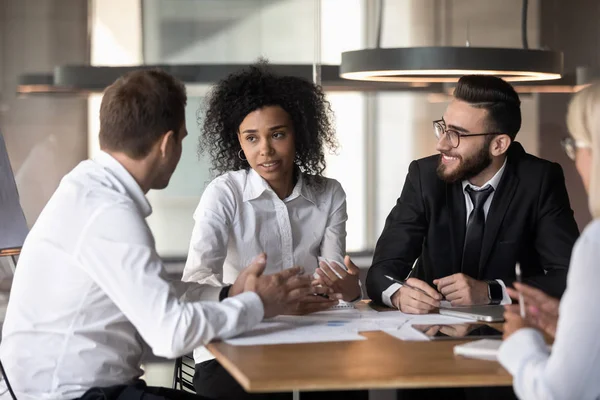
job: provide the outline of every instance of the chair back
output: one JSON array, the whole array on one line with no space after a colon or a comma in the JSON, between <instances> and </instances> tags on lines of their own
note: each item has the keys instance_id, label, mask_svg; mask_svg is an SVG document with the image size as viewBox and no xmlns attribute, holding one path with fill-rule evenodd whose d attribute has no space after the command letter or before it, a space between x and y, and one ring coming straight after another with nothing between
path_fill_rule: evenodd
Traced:
<instances>
[{"instance_id":1,"label":"chair back","mask_svg":"<svg viewBox=\"0 0 600 400\"><path fill-rule=\"evenodd\" d=\"M193 379L195 371L195 363L193 357L190 355L186 355L176 359L175 362L173 382L173 389L182 390L188 392L195 393L195 389L193 383Z\"/></svg>"}]
</instances>

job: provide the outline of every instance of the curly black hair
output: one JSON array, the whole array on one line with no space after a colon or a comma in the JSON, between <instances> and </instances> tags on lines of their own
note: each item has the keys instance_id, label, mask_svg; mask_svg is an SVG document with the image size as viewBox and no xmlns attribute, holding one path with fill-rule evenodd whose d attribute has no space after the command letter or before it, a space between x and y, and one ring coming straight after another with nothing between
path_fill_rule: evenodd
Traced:
<instances>
[{"instance_id":1,"label":"curly black hair","mask_svg":"<svg viewBox=\"0 0 600 400\"><path fill-rule=\"evenodd\" d=\"M295 163L300 172L308 178L306 182L320 184L326 165L324 154L324 146L334 151L338 148L333 123L333 112L320 87L306 80L291 76L279 76L273 73L265 61L261 61L232 74L217 83L208 95L204 117L199 114L198 121L202 126L199 148L199 155L208 152L212 160L212 172L219 174L232 170L249 169L249 164L237 156L241 148L238 139L239 126L249 113L267 106L279 106L289 114L293 124L295 141Z\"/></svg>"}]
</instances>

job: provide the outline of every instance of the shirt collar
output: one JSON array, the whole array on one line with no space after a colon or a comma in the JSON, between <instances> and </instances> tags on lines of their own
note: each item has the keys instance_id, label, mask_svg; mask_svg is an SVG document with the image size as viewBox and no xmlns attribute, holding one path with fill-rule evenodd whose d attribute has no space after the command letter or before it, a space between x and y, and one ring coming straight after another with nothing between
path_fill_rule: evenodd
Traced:
<instances>
[{"instance_id":1,"label":"shirt collar","mask_svg":"<svg viewBox=\"0 0 600 400\"><path fill-rule=\"evenodd\" d=\"M467 180L462 180L462 185L463 191L465 190L467 186L471 186L472 188L476 190L480 190L485 187L489 185L493 187L494 191L496 190L498 186L504 172L506 165L507 161L506 157L502 166L490 180L480 187L478 187L472 184Z\"/></svg>"},{"instance_id":2,"label":"shirt collar","mask_svg":"<svg viewBox=\"0 0 600 400\"><path fill-rule=\"evenodd\" d=\"M152 212L152 208L140 186L133 177L121 163L109 154L103 151L100 151L93 160L102 166L112 174L124 187L127 193L141 213L146 219Z\"/></svg>"},{"instance_id":3,"label":"shirt collar","mask_svg":"<svg viewBox=\"0 0 600 400\"><path fill-rule=\"evenodd\" d=\"M266 190L276 196L276 194L268 184L254 169L250 168L247 173L247 178L243 193L243 200L244 202L253 200L261 196ZM297 182L291 194L285 199L282 201L287 202L292 200L299 196L303 197L316 205L315 195L309 186L306 183L302 173L299 173Z\"/></svg>"}]
</instances>

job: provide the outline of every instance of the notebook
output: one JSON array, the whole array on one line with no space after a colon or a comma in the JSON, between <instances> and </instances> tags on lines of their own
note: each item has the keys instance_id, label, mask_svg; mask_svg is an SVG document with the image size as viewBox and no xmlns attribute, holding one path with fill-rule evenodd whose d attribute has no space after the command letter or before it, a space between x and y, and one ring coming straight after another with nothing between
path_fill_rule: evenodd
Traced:
<instances>
[{"instance_id":1,"label":"notebook","mask_svg":"<svg viewBox=\"0 0 600 400\"><path fill-rule=\"evenodd\" d=\"M497 361L497 355L503 340L487 339L483 339L481 340L473 341L463 344L454 346L454 354L470 358L474 358L495 361Z\"/></svg>"}]
</instances>

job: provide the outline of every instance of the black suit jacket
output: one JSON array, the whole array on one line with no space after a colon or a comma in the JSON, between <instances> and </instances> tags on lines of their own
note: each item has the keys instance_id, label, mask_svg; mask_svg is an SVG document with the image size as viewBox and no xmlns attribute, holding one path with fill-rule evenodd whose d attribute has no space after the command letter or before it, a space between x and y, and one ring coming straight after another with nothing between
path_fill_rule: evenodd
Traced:
<instances>
[{"instance_id":1,"label":"black suit jacket","mask_svg":"<svg viewBox=\"0 0 600 400\"><path fill-rule=\"evenodd\" d=\"M519 143L515 142L508 149L506 166L494 196L487 216L477 279L482 280L502 279L508 287L515 281L515 263L520 262L524 281L556 297L560 297L565 289L571 251L579 233L569 201L561 165L527 154ZM415 260L419 258L412 276L421 279L433 286L433 280L460 272L467 218L465 200L461 182L450 184L439 179L436 173L439 154L412 162L400 197L388 217L383 231L377 243L372 266L368 272L366 284L369 297L377 302L382 302L382 292L392 284L384 275L405 279L411 270Z\"/></svg>"}]
</instances>

